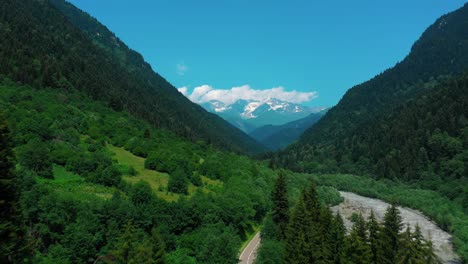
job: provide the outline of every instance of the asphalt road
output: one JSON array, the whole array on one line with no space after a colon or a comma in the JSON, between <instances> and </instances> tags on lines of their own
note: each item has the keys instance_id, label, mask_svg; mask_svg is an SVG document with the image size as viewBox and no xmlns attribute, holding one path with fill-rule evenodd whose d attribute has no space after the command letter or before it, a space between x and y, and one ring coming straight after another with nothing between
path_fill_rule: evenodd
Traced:
<instances>
[{"instance_id":1,"label":"asphalt road","mask_svg":"<svg viewBox=\"0 0 468 264\"><path fill-rule=\"evenodd\" d=\"M257 233L254 237L245 248L241 254L240 257L240 264L253 264L257 253L258 248L260 244L261 239L260 238L260 232L257 232Z\"/></svg>"}]
</instances>

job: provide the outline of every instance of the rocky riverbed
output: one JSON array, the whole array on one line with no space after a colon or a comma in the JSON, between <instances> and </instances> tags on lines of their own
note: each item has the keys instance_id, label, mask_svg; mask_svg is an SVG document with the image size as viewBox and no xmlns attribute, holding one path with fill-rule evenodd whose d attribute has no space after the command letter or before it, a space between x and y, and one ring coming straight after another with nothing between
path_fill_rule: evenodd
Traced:
<instances>
[{"instance_id":1,"label":"rocky riverbed","mask_svg":"<svg viewBox=\"0 0 468 264\"><path fill-rule=\"evenodd\" d=\"M431 239L437 254L443 263L451 263L449 264L461 263L458 257L453 250L452 239L451 235L440 228L432 221L430 220L419 211L403 207L398 207L401 213L402 219L405 225L409 224L413 229L418 223L425 239ZM373 211L377 219L381 222L389 204L381 200L364 197L350 192L339 192L344 199L344 202L331 208L335 213L338 212L342 215L345 225L348 230L351 228L352 224L350 220L353 213L357 213L361 212L365 218L369 217L371 211Z\"/></svg>"}]
</instances>

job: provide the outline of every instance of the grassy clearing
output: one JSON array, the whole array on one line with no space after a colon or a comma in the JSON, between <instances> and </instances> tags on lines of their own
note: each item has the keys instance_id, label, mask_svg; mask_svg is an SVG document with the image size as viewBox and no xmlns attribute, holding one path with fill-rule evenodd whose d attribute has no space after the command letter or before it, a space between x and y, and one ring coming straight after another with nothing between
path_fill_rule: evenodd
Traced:
<instances>
[{"instance_id":1,"label":"grassy clearing","mask_svg":"<svg viewBox=\"0 0 468 264\"><path fill-rule=\"evenodd\" d=\"M177 201L180 195L167 192L167 186L169 179L169 175L165 173L162 173L152 170L145 169L144 166L145 159L134 155L128 151L122 148L116 147L111 145L107 145L108 149L113 153L115 158L119 164L130 167L133 167L137 173L135 176L129 175L124 175L123 180L133 184L138 182L142 180L148 183L156 194L159 197L167 201Z\"/></svg>"},{"instance_id":2,"label":"grassy clearing","mask_svg":"<svg viewBox=\"0 0 468 264\"><path fill-rule=\"evenodd\" d=\"M142 180L149 184L157 196L167 201L177 201L180 195L168 192L167 187L170 176L166 173L163 173L152 170L145 169L144 165L145 159L137 156L126 150L109 144L107 147L114 156L119 165L127 167L133 167L137 173L136 175L124 175L123 180L133 184ZM190 196L200 189L204 192L215 192L224 186L222 182L210 179L206 177L202 176L203 187L200 188L190 184L188 188L189 196Z\"/></svg>"},{"instance_id":3,"label":"grassy clearing","mask_svg":"<svg viewBox=\"0 0 468 264\"><path fill-rule=\"evenodd\" d=\"M48 186L55 192L60 195L67 196L72 196L77 199L83 201L87 201L95 199L97 197L104 199L110 199L115 191L116 189L84 181L85 179L75 174L68 171L63 167L58 165L54 165L53 170L54 179L37 178L37 181L41 184Z\"/></svg>"}]
</instances>

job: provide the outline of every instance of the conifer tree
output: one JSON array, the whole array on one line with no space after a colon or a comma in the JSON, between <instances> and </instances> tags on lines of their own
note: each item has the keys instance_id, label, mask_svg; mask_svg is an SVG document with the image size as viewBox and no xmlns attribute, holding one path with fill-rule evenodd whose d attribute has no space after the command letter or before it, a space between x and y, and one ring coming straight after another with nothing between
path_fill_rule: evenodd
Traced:
<instances>
[{"instance_id":1,"label":"conifer tree","mask_svg":"<svg viewBox=\"0 0 468 264\"><path fill-rule=\"evenodd\" d=\"M285 263L297 264L306 263L316 263L321 256L322 242L320 239L320 227L319 222L321 207L318 198L315 185L313 183L303 191L299 200L293 212L286 236L286 256Z\"/></svg>"},{"instance_id":2,"label":"conifer tree","mask_svg":"<svg viewBox=\"0 0 468 264\"><path fill-rule=\"evenodd\" d=\"M319 232L320 244L321 248L318 254L317 258L319 263L327 263L332 259L331 252L331 248L332 244L331 237L331 228L333 217L332 213L328 207L325 206L321 208L319 222L318 224L319 228Z\"/></svg>"},{"instance_id":3,"label":"conifer tree","mask_svg":"<svg viewBox=\"0 0 468 264\"><path fill-rule=\"evenodd\" d=\"M361 264L366 264L371 263L371 253L370 249L369 244L366 243L365 237L366 236L362 237L361 223L362 219L362 214L353 225L352 229L349 235L346 240L346 248L345 252L348 263Z\"/></svg>"},{"instance_id":4,"label":"conifer tree","mask_svg":"<svg viewBox=\"0 0 468 264\"><path fill-rule=\"evenodd\" d=\"M418 261L416 252L414 246L413 238L413 234L411 232L410 226L408 225L405 231L401 236L399 249L397 257L397 262L395 263L402 264L417 264L421 263L422 264L422 262Z\"/></svg>"},{"instance_id":5,"label":"conifer tree","mask_svg":"<svg viewBox=\"0 0 468 264\"><path fill-rule=\"evenodd\" d=\"M382 232L382 238L381 240L383 248L384 248L383 263L393 264L396 263L399 246L399 233L402 227L402 221L400 213L395 204L388 207L386 212L384 216L384 220Z\"/></svg>"},{"instance_id":6,"label":"conifer tree","mask_svg":"<svg viewBox=\"0 0 468 264\"><path fill-rule=\"evenodd\" d=\"M426 254L425 249L425 241L420 228L418 224L417 226L416 224L414 233L412 233L413 249L413 254L415 254L415 258L419 261L418 262L424 263L424 259Z\"/></svg>"},{"instance_id":7,"label":"conifer tree","mask_svg":"<svg viewBox=\"0 0 468 264\"><path fill-rule=\"evenodd\" d=\"M379 224L376 219L373 211L371 211L371 212L367 226L368 228L368 239L370 247L371 253L371 263L376 264L382 263L382 250L380 238L381 236L381 229Z\"/></svg>"},{"instance_id":8,"label":"conifer tree","mask_svg":"<svg viewBox=\"0 0 468 264\"><path fill-rule=\"evenodd\" d=\"M304 199L304 195L301 195L292 213L291 217L291 221L288 227L286 235L285 246L286 250L285 258L283 262L286 263L295 264L308 263L308 258L306 254L306 251L308 247L306 239L306 233L307 227L305 221L305 215L306 211Z\"/></svg>"},{"instance_id":9,"label":"conifer tree","mask_svg":"<svg viewBox=\"0 0 468 264\"><path fill-rule=\"evenodd\" d=\"M153 228L152 233L152 239L153 255L152 257L154 261L154 264L164 264L165 262L165 245L162 239L160 234L157 229Z\"/></svg>"},{"instance_id":10,"label":"conifer tree","mask_svg":"<svg viewBox=\"0 0 468 264\"><path fill-rule=\"evenodd\" d=\"M321 205L318 196L315 183L312 182L309 186L304 192L305 216L305 221L306 227L305 231L306 237L305 235L306 242L308 246L306 252L309 260L308 263L312 263L317 262L317 260L321 259L323 244L324 241L321 240L320 233L321 224L320 223Z\"/></svg>"},{"instance_id":11,"label":"conifer tree","mask_svg":"<svg viewBox=\"0 0 468 264\"><path fill-rule=\"evenodd\" d=\"M344 225L343 220L339 212L334 218L333 216L332 222L330 228L330 249L331 263L336 264L340 264L345 263L344 253L345 239L345 229Z\"/></svg>"},{"instance_id":12,"label":"conifer tree","mask_svg":"<svg viewBox=\"0 0 468 264\"><path fill-rule=\"evenodd\" d=\"M430 240L428 240L427 242L426 240L424 253L425 255L425 259L424 263L427 264L440 264L441 262L441 261L437 255L436 256L432 241Z\"/></svg>"},{"instance_id":13,"label":"conifer tree","mask_svg":"<svg viewBox=\"0 0 468 264\"><path fill-rule=\"evenodd\" d=\"M3 115L0 114L0 263L9 263L13 261L13 252L18 241L19 231L17 222L15 223L17 215L16 211L17 209L17 197L15 177L13 170L14 166L13 161L13 155L9 130Z\"/></svg>"},{"instance_id":14,"label":"conifer tree","mask_svg":"<svg viewBox=\"0 0 468 264\"><path fill-rule=\"evenodd\" d=\"M123 263L128 262L129 258L130 258L131 252L133 245L134 240L133 238L136 233L136 230L134 226L130 223L129 223L125 226L125 230L124 232L120 237L118 242L116 246L116 250L112 252L115 257L116 257L117 263Z\"/></svg>"},{"instance_id":15,"label":"conifer tree","mask_svg":"<svg viewBox=\"0 0 468 264\"><path fill-rule=\"evenodd\" d=\"M353 226L353 229L360 238L365 242L367 242L368 238L367 237L367 232L366 223L364 218L360 212L356 220L356 221Z\"/></svg>"},{"instance_id":16,"label":"conifer tree","mask_svg":"<svg viewBox=\"0 0 468 264\"><path fill-rule=\"evenodd\" d=\"M272 215L273 222L277 225L278 231L278 235L279 239L284 239L286 235L286 231L289 220L289 206L288 199L286 178L284 172L280 171L273 190L272 195L273 206Z\"/></svg>"}]
</instances>

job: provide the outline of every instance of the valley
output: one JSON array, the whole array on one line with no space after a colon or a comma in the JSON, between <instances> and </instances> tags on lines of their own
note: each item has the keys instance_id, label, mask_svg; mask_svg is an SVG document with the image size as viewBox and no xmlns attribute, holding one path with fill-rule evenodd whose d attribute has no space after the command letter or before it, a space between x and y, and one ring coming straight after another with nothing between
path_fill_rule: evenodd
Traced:
<instances>
[{"instance_id":1,"label":"valley","mask_svg":"<svg viewBox=\"0 0 468 264\"><path fill-rule=\"evenodd\" d=\"M349 15L349 28L334 36L344 23L318 22L318 32L303 31L317 26L304 22L315 18L308 10L320 10L328 20L341 12L349 13L345 6L313 8L327 3L304 1L295 5L274 2L266 6L241 2L179 6L170 1L128 3L124 11L118 0L112 4L79 0L1 0L0 5L0 263L55 264L236 264L440 264L468 263L468 13L468 4L455 8L453 2L418 6L415 10L432 8L424 23L427 27L420 36L413 33L386 34L383 29L400 21L354 23L355 13ZM362 78L376 69L366 58L387 66L396 59L389 51L374 58L370 49L352 59L344 55L353 54L372 37L379 41L382 33L390 39L386 45L408 41L407 34L418 38L408 50L398 49L409 54L392 66L364 82ZM336 86L349 85L351 79L361 81L345 92ZM390 2L360 8L377 11ZM351 60L357 64L348 69L337 67ZM441 14L440 6L450 6L451 13ZM261 38L270 36L275 39L266 45ZM232 89L214 89L209 83ZM232 86L240 82L249 83L240 87ZM408 12L405 17L420 18ZM142 49L142 55L129 46ZM311 107L322 104L334 107Z\"/></svg>"}]
</instances>

